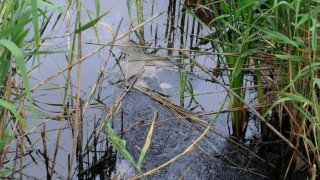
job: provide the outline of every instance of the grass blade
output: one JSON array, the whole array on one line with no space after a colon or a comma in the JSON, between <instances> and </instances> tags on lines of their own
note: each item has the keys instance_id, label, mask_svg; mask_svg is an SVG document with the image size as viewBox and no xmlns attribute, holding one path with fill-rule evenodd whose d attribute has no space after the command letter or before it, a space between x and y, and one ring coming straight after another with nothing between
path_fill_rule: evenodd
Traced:
<instances>
[{"instance_id":1,"label":"grass blade","mask_svg":"<svg viewBox=\"0 0 320 180\"><path fill-rule=\"evenodd\" d=\"M87 29L93 26L102 18L110 12L110 10L104 13L100 16L97 18L91 21L79 28L75 30L75 33L78 33Z\"/></svg>"},{"instance_id":2,"label":"grass blade","mask_svg":"<svg viewBox=\"0 0 320 180\"><path fill-rule=\"evenodd\" d=\"M310 59L301 56L291 55L276 55L277 58L285 60L294 61L307 61Z\"/></svg>"},{"instance_id":3,"label":"grass blade","mask_svg":"<svg viewBox=\"0 0 320 180\"><path fill-rule=\"evenodd\" d=\"M300 95L291 94L291 93L280 92L276 92L274 93L278 94L283 97L287 97L291 99L292 100L298 101L299 102L306 103L311 106L313 105L311 101L304 97Z\"/></svg>"},{"instance_id":4,"label":"grass blade","mask_svg":"<svg viewBox=\"0 0 320 180\"><path fill-rule=\"evenodd\" d=\"M157 110L154 114L154 119L153 117L152 123L150 127L150 129L147 136L146 141L142 150L140 154L139 159L137 165L138 168L141 168L142 162L150 145L153 132L155 121L158 117L158 112Z\"/></svg>"},{"instance_id":5,"label":"grass blade","mask_svg":"<svg viewBox=\"0 0 320 180\"><path fill-rule=\"evenodd\" d=\"M35 112L33 104L33 100L32 98L28 80L26 69L24 61L24 56L22 52L12 41L4 39L0 39L0 44L4 46L11 51L11 52L14 56L16 60L17 65L19 68L23 83L25 87L27 95L28 100L29 100L33 118L34 122L34 123L36 126L37 127Z\"/></svg>"},{"instance_id":6,"label":"grass blade","mask_svg":"<svg viewBox=\"0 0 320 180\"><path fill-rule=\"evenodd\" d=\"M283 41L281 43L291 44L292 45L296 47L298 47L298 43L297 43L293 41L283 34L279 32L265 28L256 26L255 25L256 29L257 29L272 37L273 38Z\"/></svg>"},{"instance_id":7,"label":"grass blade","mask_svg":"<svg viewBox=\"0 0 320 180\"><path fill-rule=\"evenodd\" d=\"M5 143L10 139L9 134L10 127L8 124L7 127L6 127L4 135L2 139L0 139L0 149L2 149Z\"/></svg>"},{"instance_id":8,"label":"grass blade","mask_svg":"<svg viewBox=\"0 0 320 180\"><path fill-rule=\"evenodd\" d=\"M50 8L57 11L58 12L62 14L64 14L64 13L61 9L60 7L59 9L59 7L52 4L48 2L41 0L36 1L39 3L37 4L41 4Z\"/></svg>"},{"instance_id":9,"label":"grass blade","mask_svg":"<svg viewBox=\"0 0 320 180\"><path fill-rule=\"evenodd\" d=\"M38 10L38 4L37 2L39 1L34 0L30 0L31 9L32 17L32 21L34 29L34 35L36 47L36 52L39 52L39 33L38 16L37 12Z\"/></svg>"},{"instance_id":10,"label":"grass blade","mask_svg":"<svg viewBox=\"0 0 320 180\"><path fill-rule=\"evenodd\" d=\"M107 126L106 124L108 135L109 135L109 139L114 147L123 157L129 161L134 164L133 159L129 152L125 149L125 146L126 142L118 137L115 133L111 126L109 122L107 122Z\"/></svg>"},{"instance_id":11,"label":"grass blade","mask_svg":"<svg viewBox=\"0 0 320 180\"><path fill-rule=\"evenodd\" d=\"M11 111L11 112L20 122L22 124L25 126L25 123L23 119L16 110L16 107L12 105L14 104L12 104L7 102L1 99L0 100L0 106L1 106Z\"/></svg>"}]
</instances>

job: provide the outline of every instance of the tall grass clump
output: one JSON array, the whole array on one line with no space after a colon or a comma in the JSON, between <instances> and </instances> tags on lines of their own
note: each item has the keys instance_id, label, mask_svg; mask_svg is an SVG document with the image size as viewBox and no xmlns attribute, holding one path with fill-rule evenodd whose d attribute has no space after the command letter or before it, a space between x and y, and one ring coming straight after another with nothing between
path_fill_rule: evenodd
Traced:
<instances>
[{"instance_id":1,"label":"tall grass clump","mask_svg":"<svg viewBox=\"0 0 320 180\"><path fill-rule=\"evenodd\" d=\"M144 1L140 0L127 0L127 7L130 20L130 23L133 29L135 26L134 21L138 21L137 22L138 25L142 23L143 23L144 19L143 8L144 4ZM140 42L139 44L141 45L145 45L144 28L144 26L141 26L138 31L135 31L135 33L138 38ZM136 18L133 18L132 13L132 6L135 6L136 10Z\"/></svg>"},{"instance_id":2,"label":"tall grass clump","mask_svg":"<svg viewBox=\"0 0 320 180\"><path fill-rule=\"evenodd\" d=\"M264 50L274 55L276 61L278 66L278 88L274 93L278 95L279 99L275 102L271 108L278 107L279 114L287 114L286 118L280 116L280 123L284 126L288 125L289 136L291 141L302 151L308 160L307 164L315 166L319 171L320 161L320 154L319 150L320 136L319 122L320 118L319 113L319 70L320 66L318 57L319 53L318 41L320 5L318 1L304 0L291 0L287 1L269 1L269 9L264 17L266 24L264 27L260 26L255 27L268 41L270 45L265 45ZM295 167L299 166L296 161Z\"/></svg>"},{"instance_id":3,"label":"tall grass clump","mask_svg":"<svg viewBox=\"0 0 320 180\"><path fill-rule=\"evenodd\" d=\"M4 177L6 173L8 173L16 168L17 164L5 165L3 161L7 160L8 145L10 141L15 140L19 145L19 150L21 154L17 153L20 157L20 177L22 180L23 168L23 154L24 148L23 141L24 129L26 129L25 116L25 108L32 112L35 126L37 126L31 93L28 80L28 71L26 68L25 62L26 54L38 56L40 52L39 50L40 42L40 36L46 26L45 25L50 18L46 17L47 11L47 7L56 8L50 3L43 1L25 1L7 0L5 1L0 1L0 86L0 177ZM24 98L26 97L30 103L29 108L24 107ZM39 2L42 6L42 10L38 9ZM42 18L41 24L38 23L39 18ZM13 166L13 168L8 168L9 166Z\"/></svg>"},{"instance_id":4,"label":"tall grass clump","mask_svg":"<svg viewBox=\"0 0 320 180\"><path fill-rule=\"evenodd\" d=\"M256 0L245 0L215 1L203 0L201 4L191 4L198 1L189 0L186 6L193 7L194 11L186 7L189 13L199 20L201 24L212 29L213 33L211 36L213 39L212 44L217 52L230 53L236 53L240 55L236 56L222 56L218 57L230 68L234 70L228 72L228 77L231 89L239 96L243 99L245 99L246 90L242 88L244 85L245 72L243 68L248 67L251 63L255 63L257 67L259 63L254 59L248 57L250 55L256 52L255 45L250 39L256 31L253 27L256 23L257 13L260 4L258 4ZM244 108L244 104L236 97L230 97L230 107L235 110L231 114L232 120L233 134L238 137L243 137L245 134L247 126L247 114ZM264 92L259 88L259 102L264 102ZM268 130L262 132L264 136L268 136ZM265 109L260 109L261 113L265 113ZM263 123L261 128L266 129ZM202 11L206 13L198 13ZM210 22L207 18L211 18Z\"/></svg>"},{"instance_id":5,"label":"tall grass clump","mask_svg":"<svg viewBox=\"0 0 320 180\"><path fill-rule=\"evenodd\" d=\"M212 41L217 52L239 53L239 57L221 56L232 70L229 74L229 79L230 85L234 92L245 99L245 90L239 89L245 85L243 79L246 75L243 68L250 65L255 67L256 82L258 86L257 91L259 104L263 104L268 100L275 101L269 109L260 107L259 112L267 118L271 111L277 112L279 117L279 128L302 153L308 161L304 162L293 152L288 168L300 169L303 167L312 167L314 173L319 170L320 162L320 156L319 147L320 139L319 114L320 108L319 104L320 86L319 71L320 65L318 56L319 54L319 19L320 5L319 1L307 0L243 0L215 1L203 0L201 4L194 5L201 9L212 17L210 22L206 23L197 16L194 10L189 9L188 12L198 19L200 23L211 28L213 32L213 36L216 41ZM245 118L244 111L237 111L232 113L233 133L238 136L242 136L245 132ZM265 91L262 87L263 83L267 82L267 75L277 83L273 86L272 94L276 95L276 99L266 99ZM271 60L276 67L272 74L268 74L259 68L265 65L265 60ZM238 108L243 109L243 104L236 99L231 97L230 103L233 108ZM262 137L268 137L269 131L262 123ZM315 173L311 176L315 177Z\"/></svg>"}]
</instances>

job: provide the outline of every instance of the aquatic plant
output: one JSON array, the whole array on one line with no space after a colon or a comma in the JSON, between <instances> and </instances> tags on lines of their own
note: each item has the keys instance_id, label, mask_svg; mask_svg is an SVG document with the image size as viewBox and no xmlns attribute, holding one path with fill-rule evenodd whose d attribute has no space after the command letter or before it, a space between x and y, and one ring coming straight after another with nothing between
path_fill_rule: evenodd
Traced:
<instances>
[{"instance_id":1,"label":"aquatic plant","mask_svg":"<svg viewBox=\"0 0 320 180\"><path fill-rule=\"evenodd\" d=\"M229 75L230 86L237 95L245 99L245 91L240 88L244 86L243 79L246 75L243 69L250 65L255 67L258 101L261 105L267 101L263 84L272 82L277 84L272 86L273 93L279 98L275 99L267 99L276 102L267 110L266 106L259 109L261 115L263 113L266 120L271 111L279 113L279 127L282 132L287 131L291 142L295 144L306 157L293 153L288 169L296 162L294 169L300 169L308 166L313 169L313 178L319 169L320 163L320 153L318 148L320 141L320 132L318 124L320 119L319 112L319 65L319 60L317 56L319 53L318 41L320 5L318 1L306 0L290 0L286 1L264 0L260 1L256 0L238 1L231 0L227 1L213 1L203 0L202 3L192 5L210 14L212 21L208 22L201 19L195 11L187 8L189 13L193 15L199 22L206 26L213 27L214 33L212 42L217 52L231 52L240 54L236 57L228 57L221 56L220 59L224 59L228 66L233 69ZM232 114L233 133L238 136L243 136L245 127L244 112L239 111ZM276 67L268 73L259 68L265 65L267 60ZM230 103L233 108L238 108L242 109L243 105L232 97ZM269 133L268 129L262 122L262 137L267 138ZM284 178L286 178L289 171L287 170ZM281 130L286 127L290 129Z\"/></svg>"},{"instance_id":2,"label":"aquatic plant","mask_svg":"<svg viewBox=\"0 0 320 180\"><path fill-rule=\"evenodd\" d=\"M47 15L48 11L48 7L59 11L59 8L45 1L22 1L8 0L0 2L0 44L1 48L0 57L0 98L0 118L1 116L0 125L0 165L1 177L15 168L6 168L3 163L6 158L8 149L8 143L12 141L14 136L19 135L18 141L21 153L23 153L24 145L23 147L25 128L26 130L25 115L26 110L31 112L33 117L34 125L37 129L37 124L31 91L29 85L28 74L30 71L26 69L25 58L33 54L36 60L40 53L40 37L46 27L47 22L51 19ZM23 168L22 160L23 156L20 156L20 177L22 180ZM30 104L30 108L26 108L24 103L25 96ZM38 9L38 4L42 5L42 9ZM34 67L35 61L33 61L31 70ZM40 23L38 22L40 18L44 18ZM30 33L30 29L32 29L33 33Z\"/></svg>"},{"instance_id":3,"label":"aquatic plant","mask_svg":"<svg viewBox=\"0 0 320 180\"><path fill-rule=\"evenodd\" d=\"M249 66L251 60L247 57L257 51L253 47L252 43L249 39L251 34L255 33L255 29L252 28L257 21L255 21L256 11L257 8L256 1L252 0L248 1L236 1L232 0L227 2L225 1L209 1L205 0L200 4L189 4L197 1L188 1L185 7L191 15L198 19L200 23L214 29L214 33L209 37L213 37L212 44L217 52L230 53L238 53L240 56L222 56L218 57L230 68L233 69L228 75L231 89L239 96L245 100L246 89L242 88L244 86L244 78L245 74L242 69ZM230 105L232 109L241 109L231 112L232 118L233 135L241 137L245 135L247 124L247 114L241 101L235 97L230 97ZM258 95L262 103L264 96L263 91L260 90ZM187 7L193 7L197 9L193 11ZM198 13L200 10L207 13ZM207 21L209 17L211 17L211 21ZM199 18L198 15L202 15ZM218 38L218 41L214 40Z\"/></svg>"},{"instance_id":4,"label":"aquatic plant","mask_svg":"<svg viewBox=\"0 0 320 180\"><path fill-rule=\"evenodd\" d=\"M136 164L133 159L133 158L130 153L126 150L125 146L126 142L118 137L116 133L114 131L109 121L105 119L104 122L104 127L107 132L109 136L109 139L112 144L117 151L127 160L132 164L134 165L134 166L143 177L145 180L146 178L141 170L142 162L150 145L154 127L155 123L155 121L158 117L158 111L155 111L153 117L152 122L144 145L140 153L138 162Z\"/></svg>"},{"instance_id":5,"label":"aquatic plant","mask_svg":"<svg viewBox=\"0 0 320 180\"><path fill-rule=\"evenodd\" d=\"M133 29L135 27L134 22L136 19L138 25L142 23L143 23L144 19L143 9L144 3L142 0L127 0L127 7L130 20L130 22ZM135 33L138 38L140 42L140 45L145 45L144 30L144 26L143 26L141 27L140 27L138 32L135 31ZM136 18L133 18L132 13L132 6L135 6L136 8Z\"/></svg>"},{"instance_id":6,"label":"aquatic plant","mask_svg":"<svg viewBox=\"0 0 320 180\"><path fill-rule=\"evenodd\" d=\"M179 83L180 99L180 106L183 107L184 107L184 100L185 94L188 78L188 69L185 68L184 61L184 57L182 56L179 60Z\"/></svg>"},{"instance_id":7,"label":"aquatic plant","mask_svg":"<svg viewBox=\"0 0 320 180\"><path fill-rule=\"evenodd\" d=\"M266 4L269 10L265 12L265 26L257 26L255 27L265 39L265 43L264 50L273 55L278 67L277 76L278 88L273 92L280 97L270 108L278 107L278 112L280 117L279 124L280 128L288 127L290 140L304 153L308 161L303 163L296 161L294 168L299 169L312 166L319 170L320 162L320 154L319 150L320 134L318 123L320 119L319 114L319 61L318 57L319 51L318 45L319 19L320 5L318 1L302 0L292 0L288 1L270 1ZM291 159L299 159L294 153ZM288 168L293 166L290 160ZM287 116L282 116L282 114L287 114Z\"/></svg>"}]
</instances>

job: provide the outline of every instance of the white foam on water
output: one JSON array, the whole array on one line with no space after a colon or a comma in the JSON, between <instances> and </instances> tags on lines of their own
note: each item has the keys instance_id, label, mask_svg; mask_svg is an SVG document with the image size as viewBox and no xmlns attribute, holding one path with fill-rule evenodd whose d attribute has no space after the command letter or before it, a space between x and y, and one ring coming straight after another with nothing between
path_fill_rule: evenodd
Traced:
<instances>
[{"instance_id":1,"label":"white foam on water","mask_svg":"<svg viewBox=\"0 0 320 180\"><path fill-rule=\"evenodd\" d=\"M168 83L160 83L160 87L164 89L168 89L172 88L172 85Z\"/></svg>"}]
</instances>

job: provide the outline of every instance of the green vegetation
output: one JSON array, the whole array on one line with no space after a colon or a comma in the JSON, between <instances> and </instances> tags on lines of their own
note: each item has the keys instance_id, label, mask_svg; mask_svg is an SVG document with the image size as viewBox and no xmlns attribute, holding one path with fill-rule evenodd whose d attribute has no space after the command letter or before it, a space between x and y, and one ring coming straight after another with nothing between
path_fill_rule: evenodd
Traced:
<instances>
[{"instance_id":1,"label":"green vegetation","mask_svg":"<svg viewBox=\"0 0 320 180\"><path fill-rule=\"evenodd\" d=\"M21 1L9 0L0 2L0 48L1 46L0 55L0 108L0 138L1 142L0 149L0 165L1 177L15 168L6 169L2 164L6 157L8 148L4 148L6 144L11 141L12 137L19 134L23 135L26 128L25 117L23 102L26 96L30 104L29 112L31 110L33 117L35 126L37 127L37 123L35 117L35 111L33 105L33 100L31 96L31 92L28 81L28 71L26 68L25 61L26 53L31 54L36 56L40 54L39 48L40 44L40 37L46 23L49 19L46 15L47 7L54 7L46 1L38 1L40 4L44 5L44 8L39 16L38 11L38 5L37 1ZM23 147L23 136L18 141ZM39 25L38 20L40 17L44 20ZM35 49L30 52L27 52L27 48L30 51L31 47ZM16 133L17 129L19 129L19 133ZM29 32L31 28L33 32Z\"/></svg>"},{"instance_id":2,"label":"green vegetation","mask_svg":"<svg viewBox=\"0 0 320 180\"><path fill-rule=\"evenodd\" d=\"M135 26L134 21L138 21L137 22L138 25L142 23L143 23L144 19L143 8L144 4L142 0L127 0L127 4L128 12L130 20L130 21L132 28L136 27L136 24ZM138 38L140 42L138 43L141 45L145 45L146 41L145 43L144 31L144 27L143 26L139 28L139 31L135 31L135 33ZM136 10L136 18L133 18L132 13L132 6L135 6Z\"/></svg>"},{"instance_id":3,"label":"green vegetation","mask_svg":"<svg viewBox=\"0 0 320 180\"><path fill-rule=\"evenodd\" d=\"M67 1L65 12L46 0L30 0L26 1L6 0L0 2L0 152L0 178L7 178L9 174L19 172L20 178L23 179L26 134L31 132L26 122L26 115L32 116L34 128L39 139L43 141L42 157L46 160L47 178L53 180L58 156L63 127L68 108L68 99L72 101L70 124L72 135L71 151L68 164L68 179L71 179L74 172L74 163L83 164L82 150L89 151L99 152L91 147L97 147L96 124L91 135L95 142L91 145L83 145L83 116L99 84L109 57L115 54L112 49L116 41L134 32L139 41L139 47L146 47L144 25L160 15L156 15L144 23L144 6L146 2L141 0L126 0L131 30L117 37L111 26L99 21L111 11L100 12L100 0L94 0L96 13L84 7L81 0ZM190 14L208 31L207 35L222 64L227 71L226 82L232 90L224 100L218 112L210 123L203 121L184 109L185 91L189 91L191 102L196 102L194 88L188 80L188 76L194 65L201 66L191 56L199 57L195 52L201 48L193 48L190 58L182 49L174 48L154 47L155 50L179 51L178 69L180 102L179 108L169 103L163 103L163 107L172 107L177 108L176 115L180 118L187 118L206 126L199 137L183 152L166 163L156 168L154 172L192 151L195 146L207 133L223 109L225 101L229 101L231 113L233 135L241 139L245 137L248 121L248 111L246 105L249 81L255 85L258 105L256 115L263 114L261 125L261 139L266 142L270 136L272 128L268 120L277 113L275 127L283 134L278 134L294 150L291 156L295 161L285 162L289 169L301 170L305 167L310 168L311 178L316 179L320 169L320 107L319 103L320 89L319 71L320 67L319 50L320 0L312 0L186 0L180 2L186 10ZM64 38L68 41L68 48L64 51L68 66L52 78L66 71L61 106L61 116L57 117L59 121L51 157L47 154L45 132L40 133L36 117L36 113L32 91L50 81L50 77L34 88L29 86L29 76L33 70L40 67L40 56L59 52L41 51L46 38L42 37L55 12L67 19L67 34ZM99 133L105 135L112 145L108 153L113 153L113 148L134 165L141 177L145 178L153 172L142 172L143 161L150 146L154 128L158 114L155 112L144 146L141 150L138 161L135 161L125 146L125 141L120 138L113 129L114 114L100 118L104 122ZM106 46L110 47L104 66L101 70L83 109L81 90L81 62ZM92 27L96 40L100 43L97 24L102 25L110 31L113 38L112 42L105 44L83 57L82 33ZM172 29L176 17L180 17L178 13L167 19ZM75 22L71 21L68 12L72 9L75 13ZM114 108L119 108L120 101L113 104L110 112L115 113ZM15 155L9 159L8 152L13 149L15 144ZM80 164L78 168L80 174L87 170ZM96 165L97 159L88 160L88 164ZM89 19L84 22L82 18L84 11ZM192 63L187 64L185 58L192 59ZM158 39L158 28L153 36ZM74 76L74 65L78 65ZM70 92L75 86L76 93ZM192 35L194 39L194 28L192 27ZM32 61L26 66L28 58ZM178 47L185 47L187 43ZM131 88L136 81L132 81ZM5 164L8 159L11 163ZM185 20L184 14L181 22Z\"/></svg>"},{"instance_id":4,"label":"green vegetation","mask_svg":"<svg viewBox=\"0 0 320 180\"><path fill-rule=\"evenodd\" d=\"M244 77L249 76L243 68L255 67L258 101L261 105L267 101L264 86L267 83L274 83L277 85L272 85L274 97L278 97L276 102L268 109L264 107L259 109L260 114L263 114L266 119L272 110L279 114L279 128L290 127L289 132L289 139L304 155L308 160L307 164L316 166L319 171L320 159L319 145L320 141L319 112L319 62L319 37L318 35L320 2L311 0L239 0L217 1L203 0L201 4L191 4L192 1L185 3L188 12L194 16L200 23L214 30L212 41L217 52L238 53L238 57L222 56L220 57L228 67L234 69L229 74L229 78L230 86L236 94L245 99L245 90L240 88L246 86L244 83ZM234 135L243 136L245 132L245 116L243 111L237 111L232 113L232 122ZM243 109L243 104L233 97L230 97L230 107ZM271 63L276 67L269 73L259 67L266 66ZM191 6L199 8L206 13L206 17L189 9ZM262 134L264 138L268 137L269 131L262 122ZM204 20L210 15L211 21L208 23ZM282 115L287 113L287 117Z\"/></svg>"},{"instance_id":5,"label":"green vegetation","mask_svg":"<svg viewBox=\"0 0 320 180\"><path fill-rule=\"evenodd\" d=\"M108 133L110 142L111 142L116 150L127 160L132 164L134 165L134 166L143 177L145 180L146 178L141 170L142 162L150 145L154 127L155 123L155 121L158 117L158 113L157 110L154 114L154 116L144 145L140 153L138 162L136 163L135 163L133 158L130 154L126 149L125 146L126 142L118 137L115 133L109 121L105 119L104 123L104 127Z\"/></svg>"},{"instance_id":6,"label":"green vegetation","mask_svg":"<svg viewBox=\"0 0 320 180\"><path fill-rule=\"evenodd\" d=\"M254 25L257 24L256 17L256 1L241 0L239 1L228 1L228 3L222 0L219 4L214 1L207 1L202 4L192 5L203 10L206 13L199 13L200 17L188 8L188 12L201 21L205 17L212 17L212 20L206 23L201 23L205 26L214 27L214 38L219 41L212 41L213 46L217 52L230 53L238 53L240 56L224 56L220 55L220 57L228 67L234 69L229 74L229 80L231 89L239 96L245 100L246 89L241 88L245 86L244 81L245 72L242 69L250 65L250 60L248 56L258 51L260 49L255 49L254 44L250 39L255 32ZM241 109L232 112L232 119L233 133L235 136L242 137L245 135L247 123L246 111L244 109L244 105L237 97L232 97L230 100L230 105L232 109ZM264 95L261 86L261 80L258 89L259 93L259 101L260 103L264 102ZM257 67L259 63L257 60L253 60ZM260 109L261 113L265 113L264 109ZM191 6L192 0L186 5ZM266 131L265 133L266 137L268 135Z\"/></svg>"},{"instance_id":7,"label":"green vegetation","mask_svg":"<svg viewBox=\"0 0 320 180\"><path fill-rule=\"evenodd\" d=\"M0 1L0 57L0 118L0 177L3 177L12 171L15 171L15 167L9 168L2 163L6 160L11 141L15 141L20 148L21 156L19 171L21 180L23 177L23 158L25 130L29 129L26 125L25 121L26 111L30 111L32 114L34 126L39 133L38 125L29 83L28 75L34 67L39 67L40 63L39 58L40 54L58 53L49 51L43 52L40 51L41 42L40 39L52 17L52 10L57 12L63 14L62 10L49 2L40 0L36 1L25 1L7 0L5 1ZM69 57L71 66L75 57L76 36L78 39L78 52L81 52L81 32L95 25L104 16L109 13L107 12L92 20L83 26L81 26L80 19L81 0L75 2L78 11L77 20L75 27L75 31ZM63 117L61 115L56 147L53 159L51 175L48 174L48 178L52 177L59 146ZM62 114L64 114L68 94L67 93L71 77L71 72L72 68L70 68L66 82L64 101L62 107ZM26 69L26 60L33 57L31 70ZM25 107L24 101L26 97L29 102L29 107ZM72 162L69 168L69 180L71 174ZM81 59L81 53L78 53L78 59ZM77 106L79 103L79 94L77 97ZM76 146L74 144L72 157ZM75 130L78 125L75 121ZM69 8L72 2L69 2ZM97 8L100 8L98 3Z\"/></svg>"}]
</instances>

